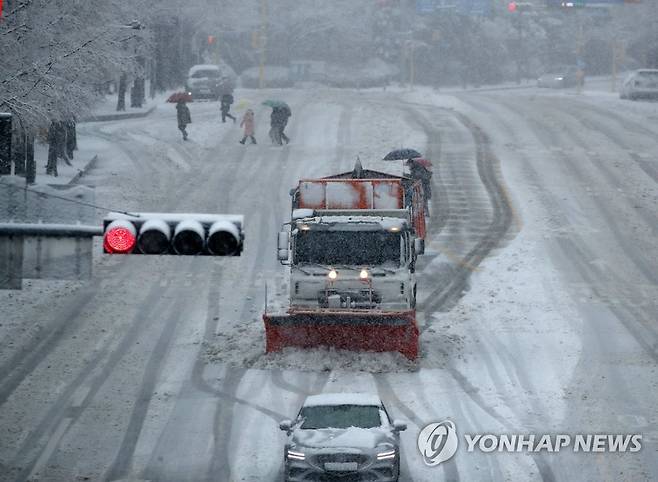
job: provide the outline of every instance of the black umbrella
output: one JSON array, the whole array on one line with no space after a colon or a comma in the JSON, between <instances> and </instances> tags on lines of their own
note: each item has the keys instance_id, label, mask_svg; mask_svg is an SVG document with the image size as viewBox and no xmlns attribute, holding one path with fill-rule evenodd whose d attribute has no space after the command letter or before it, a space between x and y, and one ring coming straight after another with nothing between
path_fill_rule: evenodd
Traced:
<instances>
[{"instance_id":1,"label":"black umbrella","mask_svg":"<svg viewBox=\"0 0 658 482\"><path fill-rule=\"evenodd\" d=\"M409 159L422 157L422 154L417 151L413 149L407 148L400 148L402 149L397 149L390 152L382 159L385 160L405 160Z\"/></svg>"}]
</instances>

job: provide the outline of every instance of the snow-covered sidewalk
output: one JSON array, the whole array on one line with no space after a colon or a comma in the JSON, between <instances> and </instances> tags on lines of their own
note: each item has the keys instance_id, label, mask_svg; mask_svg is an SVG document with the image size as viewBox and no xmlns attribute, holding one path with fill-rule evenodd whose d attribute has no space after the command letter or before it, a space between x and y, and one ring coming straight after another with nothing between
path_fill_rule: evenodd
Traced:
<instances>
[{"instance_id":1,"label":"snow-covered sidewalk","mask_svg":"<svg viewBox=\"0 0 658 482\"><path fill-rule=\"evenodd\" d=\"M93 167L100 154L107 150L107 143L97 139L86 137L78 128L78 148L74 153L74 158L70 160L70 165L60 159L57 166L58 173L57 177L45 174L48 154L48 143L37 140L35 147L36 175L35 183L39 185L47 185L62 186L76 183L84 173ZM147 116L155 110L157 106L165 102L170 92L156 94L155 98L147 98L142 108L132 108L127 106L125 111L116 112L117 95L106 96L91 113L80 120L78 126L87 122L115 121L143 117Z\"/></svg>"}]
</instances>

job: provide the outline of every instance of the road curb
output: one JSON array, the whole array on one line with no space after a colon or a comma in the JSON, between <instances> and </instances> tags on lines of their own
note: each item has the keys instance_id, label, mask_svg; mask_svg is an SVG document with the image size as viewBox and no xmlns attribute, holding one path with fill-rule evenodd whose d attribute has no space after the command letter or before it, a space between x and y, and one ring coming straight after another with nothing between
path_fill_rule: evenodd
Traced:
<instances>
[{"instance_id":1,"label":"road curb","mask_svg":"<svg viewBox=\"0 0 658 482\"><path fill-rule=\"evenodd\" d=\"M72 186L76 184L87 172L93 168L98 160L98 155L94 155L91 160L89 160L85 166L81 169L79 169L77 174L65 185Z\"/></svg>"},{"instance_id":2,"label":"road curb","mask_svg":"<svg viewBox=\"0 0 658 482\"><path fill-rule=\"evenodd\" d=\"M84 118L80 121L81 123L90 122L99 122L121 120L125 119L129 119L142 118L147 116L153 112L157 106L155 105L143 112L129 113L122 113L99 115L94 115Z\"/></svg>"}]
</instances>

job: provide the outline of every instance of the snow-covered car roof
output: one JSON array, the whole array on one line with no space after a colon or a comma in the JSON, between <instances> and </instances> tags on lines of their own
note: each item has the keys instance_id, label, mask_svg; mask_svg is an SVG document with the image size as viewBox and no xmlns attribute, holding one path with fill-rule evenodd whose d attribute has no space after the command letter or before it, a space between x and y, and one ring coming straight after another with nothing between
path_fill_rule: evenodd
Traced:
<instances>
[{"instance_id":1,"label":"snow-covered car roof","mask_svg":"<svg viewBox=\"0 0 658 482\"><path fill-rule=\"evenodd\" d=\"M190 68L189 73L188 75L192 75L194 73L198 71L207 70L221 70L219 66L212 64L202 64L198 65L195 65Z\"/></svg>"},{"instance_id":2,"label":"snow-covered car roof","mask_svg":"<svg viewBox=\"0 0 658 482\"><path fill-rule=\"evenodd\" d=\"M379 397L376 395L361 393L326 393L322 394L309 396L304 403L303 407L318 406L356 405L365 406L375 406L379 407L382 403Z\"/></svg>"}]
</instances>

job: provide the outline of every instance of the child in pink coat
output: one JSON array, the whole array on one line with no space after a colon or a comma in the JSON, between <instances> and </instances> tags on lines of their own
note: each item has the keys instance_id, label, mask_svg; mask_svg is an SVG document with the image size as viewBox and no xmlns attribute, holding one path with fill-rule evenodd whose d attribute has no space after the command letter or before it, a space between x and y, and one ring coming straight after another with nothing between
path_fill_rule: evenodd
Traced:
<instances>
[{"instance_id":1,"label":"child in pink coat","mask_svg":"<svg viewBox=\"0 0 658 482\"><path fill-rule=\"evenodd\" d=\"M244 145L248 137L250 137L253 145L257 143L255 137L254 138L255 129L254 112L249 108L245 113L242 120L240 125L244 128L244 136L240 143Z\"/></svg>"}]
</instances>

